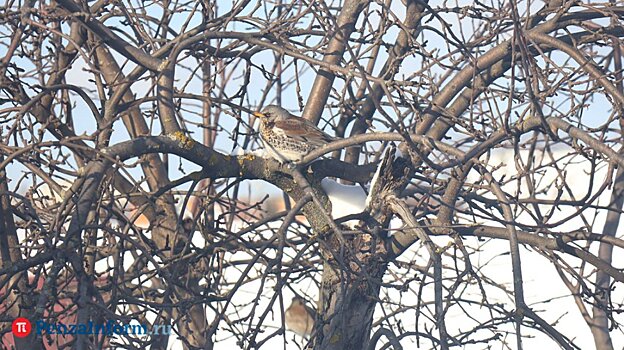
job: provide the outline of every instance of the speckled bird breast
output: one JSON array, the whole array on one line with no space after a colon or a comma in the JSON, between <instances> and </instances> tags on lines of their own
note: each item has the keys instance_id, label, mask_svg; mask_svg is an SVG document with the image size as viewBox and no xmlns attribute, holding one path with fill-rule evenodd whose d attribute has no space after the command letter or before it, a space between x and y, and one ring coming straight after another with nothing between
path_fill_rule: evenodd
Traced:
<instances>
[{"instance_id":1,"label":"speckled bird breast","mask_svg":"<svg viewBox=\"0 0 624 350\"><path fill-rule=\"evenodd\" d=\"M266 150L272 157L280 161L298 161L305 155L314 149L313 145L309 143L289 136L281 129L274 127L272 123L262 122L260 128L260 135Z\"/></svg>"}]
</instances>

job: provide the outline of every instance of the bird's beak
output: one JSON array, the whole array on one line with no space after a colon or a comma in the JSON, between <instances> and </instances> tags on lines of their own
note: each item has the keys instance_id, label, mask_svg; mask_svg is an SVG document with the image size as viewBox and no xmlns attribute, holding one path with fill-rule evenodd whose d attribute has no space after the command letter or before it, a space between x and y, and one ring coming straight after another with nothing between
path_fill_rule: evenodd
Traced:
<instances>
[{"instance_id":1,"label":"bird's beak","mask_svg":"<svg viewBox=\"0 0 624 350\"><path fill-rule=\"evenodd\" d=\"M260 118L266 118L266 115L260 112L257 111L252 113L255 117Z\"/></svg>"}]
</instances>

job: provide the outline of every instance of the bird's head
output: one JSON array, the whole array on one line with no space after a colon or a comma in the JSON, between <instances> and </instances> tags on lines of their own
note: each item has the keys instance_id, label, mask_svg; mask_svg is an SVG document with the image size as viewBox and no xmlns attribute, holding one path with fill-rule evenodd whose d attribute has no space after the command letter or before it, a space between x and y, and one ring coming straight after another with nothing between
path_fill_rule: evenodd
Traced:
<instances>
[{"instance_id":1,"label":"bird's head","mask_svg":"<svg viewBox=\"0 0 624 350\"><path fill-rule=\"evenodd\" d=\"M272 123L279 120L287 120L290 115L288 111L281 107L276 105L269 105L264 108L259 112L254 112L253 115L268 123Z\"/></svg>"}]
</instances>

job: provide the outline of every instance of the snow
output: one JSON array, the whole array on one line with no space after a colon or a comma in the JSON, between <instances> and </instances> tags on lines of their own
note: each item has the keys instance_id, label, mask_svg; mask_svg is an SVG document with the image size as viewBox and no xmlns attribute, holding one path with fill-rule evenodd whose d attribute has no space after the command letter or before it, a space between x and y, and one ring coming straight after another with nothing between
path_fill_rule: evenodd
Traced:
<instances>
[{"instance_id":1,"label":"snow","mask_svg":"<svg viewBox=\"0 0 624 350\"><path fill-rule=\"evenodd\" d=\"M251 155L265 159L269 157L267 153L263 148L252 150L251 151L245 150L240 147L236 147L230 154L232 156L242 156Z\"/></svg>"},{"instance_id":2,"label":"snow","mask_svg":"<svg viewBox=\"0 0 624 350\"><path fill-rule=\"evenodd\" d=\"M383 158L382 160L379 164L373 177L371 181L370 188L371 190L380 184L378 184L378 183L381 170L381 164L383 164ZM367 196L365 200L365 207L369 209L372 199L373 198ZM370 191L371 193L374 191Z\"/></svg>"},{"instance_id":3,"label":"snow","mask_svg":"<svg viewBox=\"0 0 624 350\"><path fill-rule=\"evenodd\" d=\"M334 180L325 178L321 182L321 186L329 198L332 205L332 210L331 215L336 220L352 214L358 214L364 211L367 194L361 186L357 185L346 185L338 183ZM352 228L357 222L357 220L351 220L344 223L346 225Z\"/></svg>"}]
</instances>

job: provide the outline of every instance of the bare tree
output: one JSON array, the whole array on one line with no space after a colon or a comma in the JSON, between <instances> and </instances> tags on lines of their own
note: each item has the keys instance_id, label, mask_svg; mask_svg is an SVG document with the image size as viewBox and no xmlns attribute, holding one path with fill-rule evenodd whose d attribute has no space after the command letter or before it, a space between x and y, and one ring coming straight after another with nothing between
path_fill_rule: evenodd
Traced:
<instances>
[{"instance_id":1,"label":"bare tree","mask_svg":"<svg viewBox=\"0 0 624 350\"><path fill-rule=\"evenodd\" d=\"M0 291L3 344L21 349L64 348L165 348L175 340L188 349L208 349L234 343L246 349L292 344L320 349L435 348L499 346L520 349L536 337L568 350L588 345L580 331L592 336L596 349L621 348L622 283L624 275L612 249L624 249L618 229L624 202L624 96L622 60L624 6L614 1L603 3L569 1L464 3L414 0L131 2L57 0L9 2L2 6L0 82ZM340 139L289 165L261 157L253 111L278 103ZM62 336L46 330L19 338L11 335L11 323L17 316L49 324L146 325L149 332L79 332ZM312 314L314 326L304 339L286 331L285 314L292 296ZM352 197L361 210L342 219L337 216L336 191L371 191L366 202ZM558 295L532 284L533 277L549 272L567 292ZM568 328L567 316L585 320L585 327ZM378 168L375 185L369 184Z\"/></svg>"}]
</instances>

